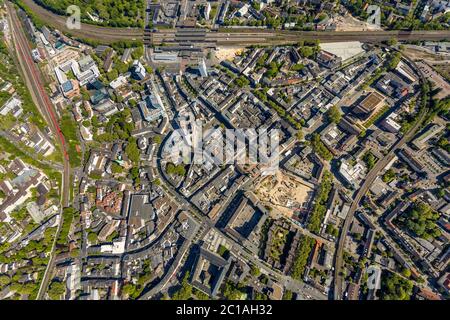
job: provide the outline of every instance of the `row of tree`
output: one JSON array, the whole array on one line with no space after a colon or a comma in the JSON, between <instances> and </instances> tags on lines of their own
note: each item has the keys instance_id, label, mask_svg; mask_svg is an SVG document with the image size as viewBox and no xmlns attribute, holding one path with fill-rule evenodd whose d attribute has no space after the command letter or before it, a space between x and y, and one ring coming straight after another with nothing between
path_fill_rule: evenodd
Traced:
<instances>
[{"instance_id":1,"label":"row of tree","mask_svg":"<svg viewBox=\"0 0 450 320\"><path fill-rule=\"evenodd\" d=\"M35 0L38 4L55 13L61 15L67 15L67 8L71 5L75 5L79 7L81 11L81 17L84 22L101 25L116 27L144 27L144 16L145 0ZM97 16L100 20L96 22L88 15Z\"/></svg>"},{"instance_id":2,"label":"row of tree","mask_svg":"<svg viewBox=\"0 0 450 320\"><path fill-rule=\"evenodd\" d=\"M315 200L315 204L311 213L309 217L308 225L308 229L312 232L319 233L320 231L321 224L326 212L327 204L332 187L333 181L333 175L329 171L325 171L323 175L322 181L320 186Z\"/></svg>"}]
</instances>

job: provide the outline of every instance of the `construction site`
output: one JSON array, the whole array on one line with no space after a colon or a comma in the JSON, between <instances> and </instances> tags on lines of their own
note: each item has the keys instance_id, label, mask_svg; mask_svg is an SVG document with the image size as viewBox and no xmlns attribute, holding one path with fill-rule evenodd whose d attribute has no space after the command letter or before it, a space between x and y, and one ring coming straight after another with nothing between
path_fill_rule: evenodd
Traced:
<instances>
[{"instance_id":1,"label":"construction site","mask_svg":"<svg viewBox=\"0 0 450 320\"><path fill-rule=\"evenodd\" d=\"M273 211L289 218L292 218L295 212L307 208L314 192L314 185L300 179L280 170L275 175L267 176L259 185L256 189L256 195L266 207L270 207Z\"/></svg>"}]
</instances>

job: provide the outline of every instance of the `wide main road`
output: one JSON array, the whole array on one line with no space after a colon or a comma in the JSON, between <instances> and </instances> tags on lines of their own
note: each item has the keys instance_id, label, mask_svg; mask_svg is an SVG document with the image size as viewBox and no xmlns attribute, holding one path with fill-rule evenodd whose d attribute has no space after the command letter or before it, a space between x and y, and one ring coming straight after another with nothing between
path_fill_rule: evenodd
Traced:
<instances>
[{"instance_id":1,"label":"wide main road","mask_svg":"<svg viewBox=\"0 0 450 320\"><path fill-rule=\"evenodd\" d=\"M354 41L379 42L395 38L399 40L441 40L450 39L450 30L438 31L372 31L342 32L326 31L320 32L310 31L288 31L245 28L223 28L216 31L208 31L205 38L193 35L190 43L214 43L221 46L252 45L282 44L295 43L301 40L313 40L317 39L323 42ZM124 40L144 40L144 30L137 28L119 28L105 27L82 23L80 29L74 30L69 29L66 25L67 17L55 14L35 3L34 0L22 0L23 3L31 9L37 17L47 24L63 32L69 33L74 36L98 41L102 43L109 43ZM151 33L152 43L156 45L163 43L176 42L176 34L183 29L177 30L162 30Z\"/></svg>"},{"instance_id":2,"label":"wide main road","mask_svg":"<svg viewBox=\"0 0 450 320\"><path fill-rule=\"evenodd\" d=\"M8 17L14 44L16 50L16 54L25 82L34 102L53 133L59 144L63 155L63 163L61 193L61 208L69 207L70 203L70 163L67 151L67 145L64 136L61 131L54 107L44 87L40 72L33 60L31 54L31 50L20 20L13 6L7 2ZM52 247L49 261L40 288L38 295L39 300L47 288L49 279L54 261L54 255L56 244L56 240L61 229L63 219L61 214L59 224Z\"/></svg>"},{"instance_id":3,"label":"wide main road","mask_svg":"<svg viewBox=\"0 0 450 320\"><path fill-rule=\"evenodd\" d=\"M395 144L384 158L378 161L372 169L367 175L362 185L354 197L353 201L350 208L341 231L338 244L335 261L334 296L334 300L341 300L342 298L343 282L341 273L343 265L343 253L348 232L355 213L359 206L360 202L381 171L385 168L394 157L396 151L400 149L404 145L408 143L422 124L429 109L424 108L419 115L413 127ZM422 82L424 81L424 76L412 61L406 57L402 57L409 63L415 67L419 74Z\"/></svg>"}]
</instances>

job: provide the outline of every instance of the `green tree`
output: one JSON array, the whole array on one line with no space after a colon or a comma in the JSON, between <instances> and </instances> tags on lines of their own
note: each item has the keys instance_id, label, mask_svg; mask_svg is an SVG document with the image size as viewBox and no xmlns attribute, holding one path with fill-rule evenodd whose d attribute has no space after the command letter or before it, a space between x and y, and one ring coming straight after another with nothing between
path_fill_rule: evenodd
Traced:
<instances>
[{"instance_id":1,"label":"green tree","mask_svg":"<svg viewBox=\"0 0 450 320\"><path fill-rule=\"evenodd\" d=\"M299 51L300 55L304 58L309 58L313 56L314 52L313 48L308 46L304 46L299 49Z\"/></svg>"},{"instance_id":2,"label":"green tree","mask_svg":"<svg viewBox=\"0 0 450 320\"><path fill-rule=\"evenodd\" d=\"M393 273L388 273L383 277L381 289L381 296L382 300L409 300L412 294L413 285L411 281L405 279Z\"/></svg>"},{"instance_id":3,"label":"green tree","mask_svg":"<svg viewBox=\"0 0 450 320\"><path fill-rule=\"evenodd\" d=\"M315 242L314 239L307 236L302 236L300 239L297 250L297 253L294 259L294 261L290 271L291 276L295 279L300 280L305 272L305 268L307 264L309 256L312 250L313 246Z\"/></svg>"},{"instance_id":4,"label":"green tree","mask_svg":"<svg viewBox=\"0 0 450 320\"><path fill-rule=\"evenodd\" d=\"M57 300L61 299L61 297L65 292L65 287L64 283L58 281L54 281L50 284L48 292L49 297L53 300Z\"/></svg>"},{"instance_id":5,"label":"green tree","mask_svg":"<svg viewBox=\"0 0 450 320\"><path fill-rule=\"evenodd\" d=\"M166 167L166 170L167 174L171 175L184 176L186 175L186 170L184 166L185 165L179 164L181 165L175 165L172 163L168 163Z\"/></svg>"},{"instance_id":6,"label":"green tree","mask_svg":"<svg viewBox=\"0 0 450 320\"><path fill-rule=\"evenodd\" d=\"M140 59L144 54L144 47L142 46L139 47L134 49L131 55L134 60Z\"/></svg>"},{"instance_id":7,"label":"green tree","mask_svg":"<svg viewBox=\"0 0 450 320\"><path fill-rule=\"evenodd\" d=\"M96 243L97 241L97 234L94 232L89 232L87 237L89 242L92 244L92 243Z\"/></svg>"},{"instance_id":8,"label":"green tree","mask_svg":"<svg viewBox=\"0 0 450 320\"><path fill-rule=\"evenodd\" d=\"M152 138L152 142L157 144L161 144L162 140L161 136L159 135L157 135Z\"/></svg>"},{"instance_id":9,"label":"green tree","mask_svg":"<svg viewBox=\"0 0 450 320\"><path fill-rule=\"evenodd\" d=\"M252 265L250 270L250 274L255 277L259 277L259 276L261 273L258 267L257 267L253 265Z\"/></svg>"},{"instance_id":10,"label":"green tree","mask_svg":"<svg viewBox=\"0 0 450 320\"><path fill-rule=\"evenodd\" d=\"M289 290L285 290L284 294L283 295L283 300L292 300L293 298L293 292Z\"/></svg>"},{"instance_id":11,"label":"green tree","mask_svg":"<svg viewBox=\"0 0 450 320\"><path fill-rule=\"evenodd\" d=\"M422 202L416 202L413 206L405 215L405 217L400 217L399 220L402 225L406 226L407 229L414 234L419 237L430 240L439 237L441 233L438 228L436 222L439 218L439 213L433 211L430 206Z\"/></svg>"},{"instance_id":12,"label":"green tree","mask_svg":"<svg viewBox=\"0 0 450 320\"><path fill-rule=\"evenodd\" d=\"M410 278L411 276L411 270L407 268L403 268L402 271L402 275L407 278Z\"/></svg>"},{"instance_id":13,"label":"green tree","mask_svg":"<svg viewBox=\"0 0 450 320\"><path fill-rule=\"evenodd\" d=\"M312 232L319 233L321 224L326 212L326 206L332 188L333 180L333 176L329 171L325 171L323 175L321 183L316 197L314 206L309 217L308 224L308 229Z\"/></svg>"},{"instance_id":14,"label":"green tree","mask_svg":"<svg viewBox=\"0 0 450 320\"><path fill-rule=\"evenodd\" d=\"M128 141L128 143L125 149L125 152L127 156L132 162L136 164L139 162L140 158L140 152L138 148L136 139L131 137L130 137Z\"/></svg>"},{"instance_id":15,"label":"green tree","mask_svg":"<svg viewBox=\"0 0 450 320\"><path fill-rule=\"evenodd\" d=\"M127 296L132 296L134 295L136 291L136 287L135 285L131 283L126 283L128 284L123 285L122 289L122 293Z\"/></svg>"},{"instance_id":16,"label":"green tree","mask_svg":"<svg viewBox=\"0 0 450 320\"><path fill-rule=\"evenodd\" d=\"M90 96L88 90L83 87L81 87L80 90L81 95L83 100L85 101L89 101L90 100Z\"/></svg>"},{"instance_id":17,"label":"green tree","mask_svg":"<svg viewBox=\"0 0 450 320\"><path fill-rule=\"evenodd\" d=\"M238 300L242 299L243 293L244 295L243 288L239 285L235 285L231 282L229 281L227 282L226 282L222 293L225 299L228 300Z\"/></svg>"},{"instance_id":18,"label":"green tree","mask_svg":"<svg viewBox=\"0 0 450 320\"><path fill-rule=\"evenodd\" d=\"M369 150L363 157L363 159L367 166L370 171L375 165L377 161L377 159Z\"/></svg>"},{"instance_id":19,"label":"green tree","mask_svg":"<svg viewBox=\"0 0 450 320\"><path fill-rule=\"evenodd\" d=\"M118 78L119 75L117 70L115 69L111 70L111 71L107 73L107 78L109 82L110 80L110 82Z\"/></svg>"},{"instance_id":20,"label":"green tree","mask_svg":"<svg viewBox=\"0 0 450 320\"><path fill-rule=\"evenodd\" d=\"M11 278L9 276L5 275L0 275L0 286L2 287L9 284L10 282L11 284Z\"/></svg>"},{"instance_id":21,"label":"green tree","mask_svg":"<svg viewBox=\"0 0 450 320\"><path fill-rule=\"evenodd\" d=\"M291 68L292 71L300 71L304 69L306 67L303 64L299 63L294 65Z\"/></svg>"},{"instance_id":22,"label":"green tree","mask_svg":"<svg viewBox=\"0 0 450 320\"><path fill-rule=\"evenodd\" d=\"M324 144L321 140L320 135L316 133L315 132L312 136L311 144L314 150L321 158L325 160L330 161L334 158L332 154Z\"/></svg>"},{"instance_id":23,"label":"green tree","mask_svg":"<svg viewBox=\"0 0 450 320\"><path fill-rule=\"evenodd\" d=\"M181 284L181 288L173 294L172 299L173 300L187 300L191 298L192 297L193 289L189 282L190 273L186 272Z\"/></svg>"},{"instance_id":24,"label":"green tree","mask_svg":"<svg viewBox=\"0 0 450 320\"><path fill-rule=\"evenodd\" d=\"M111 165L111 169L112 173L116 174L120 174L123 173L123 167L118 164L115 162L114 161Z\"/></svg>"},{"instance_id":25,"label":"green tree","mask_svg":"<svg viewBox=\"0 0 450 320\"><path fill-rule=\"evenodd\" d=\"M395 46L398 42L398 40L394 37L390 38L388 41L387 39L387 44L390 46Z\"/></svg>"},{"instance_id":26,"label":"green tree","mask_svg":"<svg viewBox=\"0 0 450 320\"><path fill-rule=\"evenodd\" d=\"M388 70L392 70L396 68L399 63L401 59L401 55L399 52L396 52L392 53L386 61L387 61L387 68Z\"/></svg>"},{"instance_id":27,"label":"green tree","mask_svg":"<svg viewBox=\"0 0 450 320\"><path fill-rule=\"evenodd\" d=\"M341 121L342 115L338 107L334 105L327 111L327 117L329 121L337 124Z\"/></svg>"},{"instance_id":28,"label":"green tree","mask_svg":"<svg viewBox=\"0 0 450 320\"><path fill-rule=\"evenodd\" d=\"M385 183L389 183L395 179L395 171L392 169L388 169L384 174L382 177L382 179Z\"/></svg>"}]
</instances>

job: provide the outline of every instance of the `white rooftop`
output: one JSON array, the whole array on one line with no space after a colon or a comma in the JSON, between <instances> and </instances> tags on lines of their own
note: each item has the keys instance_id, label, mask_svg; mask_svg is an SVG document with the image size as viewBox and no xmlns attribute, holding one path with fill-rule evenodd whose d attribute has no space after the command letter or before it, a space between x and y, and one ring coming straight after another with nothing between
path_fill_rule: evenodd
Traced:
<instances>
[{"instance_id":1,"label":"white rooftop","mask_svg":"<svg viewBox=\"0 0 450 320\"><path fill-rule=\"evenodd\" d=\"M321 49L329 52L339 57L344 61L353 57L365 51L362 47L362 43L357 41L352 41L350 42L344 42L324 43L320 44Z\"/></svg>"}]
</instances>

